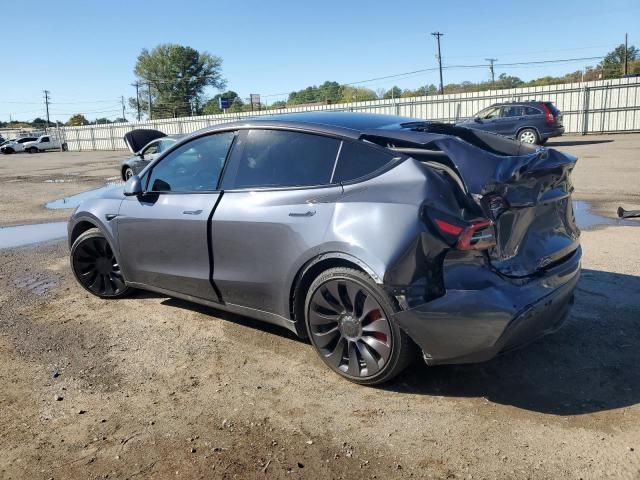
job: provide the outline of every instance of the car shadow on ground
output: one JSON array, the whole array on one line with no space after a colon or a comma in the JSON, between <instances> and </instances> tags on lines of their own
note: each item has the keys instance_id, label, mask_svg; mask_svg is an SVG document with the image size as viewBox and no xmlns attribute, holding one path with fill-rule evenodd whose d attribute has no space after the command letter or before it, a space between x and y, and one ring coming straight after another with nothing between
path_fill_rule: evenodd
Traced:
<instances>
[{"instance_id":1,"label":"car shadow on ground","mask_svg":"<svg viewBox=\"0 0 640 480\"><path fill-rule=\"evenodd\" d=\"M551 147L574 146L587 145L591 145L605 143L610 143L614 141L613 139L601 139L597 140L568 140L550 141L544 146Z\"/></svg>"},{"instance_id":2,"label":"car shadow on ground","mask_svg":"<svg viewBox=\"0 0 640 480\"><path fill-rule=\"evenodd\" d=\"M417 361L395 382L383 388L405 393L459 397L483 397L493 402L538 412L560 415L579 415L640 404L640 277L593 270L584 270L576 294L576 303L568 320L560 330L519 350L510 352L482 364L428 367Z\"/></svg>"},{"instance_id":3,"label":"car shadow on ground","mask_svg":"<svg viewBox=\"0 0 640 480\"><path fill-rule=\"evenodd\" d=\"M379 388L397 393L459 397L483 397L493 402L542 413L569 416L603 411L640 404L640 277L586 269L582 273L576 293L576 301L570 317L560 330L521 349L504 354L488 362L477 364L427 367L419 358L394 381ZM186 309L300 342L302 348L305 342L284 328L216 309L169 297L161 304ZM142 292L135 296L158 296L151 293Z\"/></svg>"}]
</instances>

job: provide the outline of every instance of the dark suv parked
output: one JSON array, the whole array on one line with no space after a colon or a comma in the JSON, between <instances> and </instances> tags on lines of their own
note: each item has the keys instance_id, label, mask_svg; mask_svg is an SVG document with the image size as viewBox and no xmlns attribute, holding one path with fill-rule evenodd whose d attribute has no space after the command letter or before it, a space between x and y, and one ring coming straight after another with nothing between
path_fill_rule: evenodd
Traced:
<instances>
[{"instance_id":1,"label":"dark suv parked","mask_svg":"<svg viewBox=\"0 0 640 480\"><path fill-rule=\"evenodd\" d=\"M519 102L495 104L479 112L472 118L459 123L458 125L463 127L482 130L497 133L511 138L515 138L521 142L533 144L543 144L551 137L561 136L564 132L564 127L562 123L562 115L552 102L544 102L530 101L528 102Z\"/></svg>"}]
</instances>

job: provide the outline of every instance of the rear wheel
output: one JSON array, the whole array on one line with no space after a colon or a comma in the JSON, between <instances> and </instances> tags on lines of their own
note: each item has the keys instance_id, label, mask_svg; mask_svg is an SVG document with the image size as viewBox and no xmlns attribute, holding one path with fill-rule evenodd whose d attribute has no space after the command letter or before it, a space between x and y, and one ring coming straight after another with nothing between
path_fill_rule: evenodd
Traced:
<instances>
[{"instance_id":1,"label":"rear wheel","mask_svg":"<svg viewBox=\"0 0 640 480\"><path fill-rule=\"evenodd\" d=\"M92 228L81 234L74 242L71 249L71 266L74 274L80 285L91 293L102 298L120 298L130 293L131 289L125 285L119 264L109 243L100 230L96 228Z\"/></svg>"},{"instance_id":2,"label":"rear wheel","mask_svg":"<svg viewBox=\"0 0 640 480\"><path fill-rule=\"evenodd\" d=\"M517 138L520 142L530 144L536 144L540 141L537 133L534 129L526 128L519 132Z\"/></svg>"},{"instance_id":3,"label":"rear wheel","mask_svg":"<svg viewBox=\"0 0 640 480\"><path fill-rule=\"evenodd\" d=\"M321 358L334 372L355 383L371 385L379 384L390 380L401 372L415 357L415 346L406 334L402 332L392 317L396 310L392 300L369 276L355 269L341 267L330 269L319 275L310 286L305 303L305 320L310 340Z\"/></svg>"},{"instance_id":4,"label":"rear wheel","mask_svg":"<svg viewBox=\"0 0 640 480\"><path fill-rule=\"evenodd\" d=\"M62 151L66 151L64 152L68 151L68 147L67 143L63 143L61 147L62 147Z\"/></svg>"}]
</instances>

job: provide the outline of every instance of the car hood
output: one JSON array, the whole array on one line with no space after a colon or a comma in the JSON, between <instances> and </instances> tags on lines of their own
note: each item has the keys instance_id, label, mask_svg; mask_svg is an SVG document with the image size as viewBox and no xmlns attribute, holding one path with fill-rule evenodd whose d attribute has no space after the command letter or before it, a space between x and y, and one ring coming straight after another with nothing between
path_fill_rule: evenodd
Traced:
<instances>
[{"instance_id":1,"label":"car hood","mask_svg":"<svg viewBox=\"0 0 640 480\"><path fill-rule=\"evenodd\" d=\"M131 152L135 154L141 150L146 145L150 142L158 138L166 137L166 134L157 130L151 129L135 129L125 134L123 138L125 143Z\"/></svg>"}]
</instances>

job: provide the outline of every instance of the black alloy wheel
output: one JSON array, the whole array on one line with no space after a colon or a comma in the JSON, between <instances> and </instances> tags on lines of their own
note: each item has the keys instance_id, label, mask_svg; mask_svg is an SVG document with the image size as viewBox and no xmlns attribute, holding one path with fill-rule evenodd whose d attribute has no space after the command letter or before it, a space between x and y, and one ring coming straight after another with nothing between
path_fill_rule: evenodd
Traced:
<instances>
[{"instance_id":1,"label":"black alloy wheel","mask_svg":"<svg viewBox=\"0 0 640 480\"><path fill-rule=\"evenodd\" d=\"M120 267L113 251L108 241L96 227L83 233L74 241L71 251L71 263L72 269L79 283L87 290L93 294L102 298L118 298L130 293L130 288L126 286Z\"/></svg>"},{"instance_id":2,"label":"black alloy wheel","mask_svg":"<svg viewBox=\"0 0 640 480\"><path fill-rule=\"evenodd\" d=\"M414 346L410 339L401 331L391 317L395 310L390 298L365 274L357 270L346 268L334 268L324 272L314 281L309 290L306 305L306 320L308 332L313 345L324 362L333 370L342 376L356 383L367 384L378 384L389 380L405 368L413 357Z\"/></svg>"}]
</instances>

